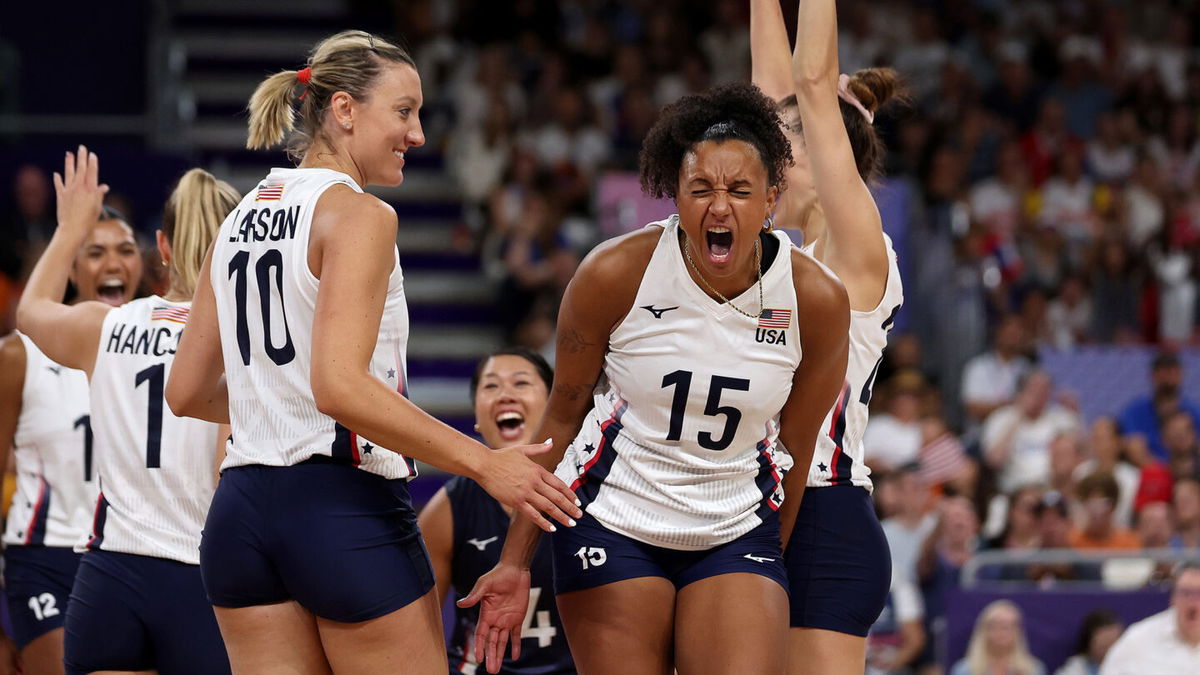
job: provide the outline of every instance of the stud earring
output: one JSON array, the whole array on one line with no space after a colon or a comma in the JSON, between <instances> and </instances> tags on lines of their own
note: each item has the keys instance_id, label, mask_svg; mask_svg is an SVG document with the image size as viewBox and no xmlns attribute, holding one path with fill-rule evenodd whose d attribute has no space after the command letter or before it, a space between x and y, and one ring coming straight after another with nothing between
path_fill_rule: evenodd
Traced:
<instances>
[{"instance_id":1,"label":"stud earring","mask_svg":"<svg viewBox=\"0 0 1200 675\"><path fill-rule=\"evenodd\" d=\"M343 122L342 125L347 130L351 129L352 125L351 123L347 121L348 122Z\"/></svg>"},{"instance_id":2,"label":"stud earring","mask_svg":"<svg viewBox=\"0 0 1200 675\"><path fill-rule=\"evenodd\" d=\"M480 425L476 424L474 426L474 431L478 433L480 430L479 426Z\"/></svg>"}]
</instances>

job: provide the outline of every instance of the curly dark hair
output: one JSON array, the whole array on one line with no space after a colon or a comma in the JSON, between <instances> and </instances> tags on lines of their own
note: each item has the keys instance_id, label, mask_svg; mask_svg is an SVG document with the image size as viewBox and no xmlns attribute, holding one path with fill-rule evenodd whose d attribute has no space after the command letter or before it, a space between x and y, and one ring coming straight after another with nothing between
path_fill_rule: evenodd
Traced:
<instances>
[{"instance_id":1,"label":"curly dark hair","mask_svg":"<svg viewBox=\"0 0 1200 675\"><path fill-rule=\"evenodd\" d=\"M737 82L718 86L697 94L687 95L663 109L658 119L645 138L639 158L641 188L648 196L676 198L680 170L686 154L701 141L734 139L746 142L755 148L767 171L769 185L784 188L784 171L792 163L791 146L781 127L777 105L754 85L746 82Z\"/></svg>"}]
</instances>

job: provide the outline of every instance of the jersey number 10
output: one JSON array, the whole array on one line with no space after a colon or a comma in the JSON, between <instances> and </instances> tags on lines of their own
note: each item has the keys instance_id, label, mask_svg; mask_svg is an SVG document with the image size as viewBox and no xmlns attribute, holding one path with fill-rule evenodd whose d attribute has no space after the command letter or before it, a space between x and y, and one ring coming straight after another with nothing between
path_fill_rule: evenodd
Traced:
<instances>
[{"instance_id":1,"label":"jersey number 10","mask_svg":"<svg viewBox=\"0 0 1200 675\"><path fill-rule=\"evenodd\" d=\"M288 327L282 294L283 274L283 261L281 252L277 249L267 249L255 263L254 268L257 285L263 334L264 350L273 363L282 366L295 359L295 351ZM243 250L235 254L230 261L228 269L229 277L234 279L236 304L236 329L237 341L243 365L249 366L251 353L247 309L248 274L250 253ZM279 313L283 320L284 345L277 347L273 344L271 325L272 269L274 273L274 286L279 292Z\"/></svg>"}]
</instances>

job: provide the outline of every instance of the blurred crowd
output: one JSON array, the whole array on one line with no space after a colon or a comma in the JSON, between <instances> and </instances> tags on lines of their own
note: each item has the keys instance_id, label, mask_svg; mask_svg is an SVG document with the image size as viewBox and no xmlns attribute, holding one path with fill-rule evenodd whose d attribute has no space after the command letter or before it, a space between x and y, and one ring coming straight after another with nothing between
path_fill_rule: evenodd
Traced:
<instances>
[{"instance_id":1,"label":"blurred crowd","mask_svg":"<svg viewBox=\"0 0 1200 675\"><path fill-rule=\"evenodd\" d=\"M1183 394L1178 348L1197 343L1200 202L1200 2L1164 0L860 0L839 3L840 59L843 72L876 65L894 66L908 82L908 103L886 111L877 122L890 150L883 187L908 191L903 228L894 232L906 280L906 327L894 336L880 372L865 443L896 572L883 672L937 671L932 649L942 632L945 591L957 585L963 564L982 549L1010 551L1009 563L979 573L997 580L1022 580L1045 586L1101 576L1098 566L1021 561L1023 555L1049 549L1182 549L1200 552L1200 408ZM540 349L552 343L558 300L581 258L599 238L594 188L606 171L635 171L641 142L663 105L713 84L750 78L749 3L734 0L694 3L683 0L516 0L415 0L396 4L396 26L411 45L424 81L426 135L444 156L464 203L463 232L500 288L500 315L507 340ZM1151 367L1152 393L1113 418L1083 419L1077 399L1060 391L1036 361L1039 349L1071 349L1084 343L1155 344L1162 350ZM6 219L0 283L16 284L52 228L52 191L45 177L18 174L15 212ZM1106 614L1088 621L1080 654L1111 644L1115 619ZM1019 624L1015 608L1001 605L987 619ZM784 2L784 15L794 22L795 2Z\"/></svg>"}]
</instances>

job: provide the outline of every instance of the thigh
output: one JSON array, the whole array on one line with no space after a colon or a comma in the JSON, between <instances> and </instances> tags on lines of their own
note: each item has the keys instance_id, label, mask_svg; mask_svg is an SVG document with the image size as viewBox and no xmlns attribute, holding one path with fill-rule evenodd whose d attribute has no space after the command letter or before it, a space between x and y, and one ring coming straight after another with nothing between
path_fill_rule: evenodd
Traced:
<instances>
[{"instance_id":1,"label":"thigh","mask_svg":"<svg viewBox=\"0 0 1200 675\"><path fill-rule=\"evenodd\" d=\"M169 675L218 675L230 673L230 664L214 612L205 595L198 566L160 559L149 559L144 562L147 572L146 576L155 579L159 592L151 596L148 611L148 623L154 651L156 669Z\"/></svg>"},{"instance_id":2,"label":"thigh","mask_svg":"<svg viewBox=\"0 0 1200 675\"><path fill-rule=\"evenodd\" d=\"M680 590L676 604L675 632L676 644L676 665L681 675L759 673L765 675L782 674L785 666L788 613L787 592L777 581L757 573L734 573L708 577L690 584Z\"/></svg>"},{"instance_id":3,"label":"thigh","mask_svg":"<svg viewBox=\"0 0 1200 675\"><path fill-rule=\"evenodd\" d=\"M657 576L647 576L620 581L588 589L564 593L557 596L558 609L577 670L582 675L671 675L673 665L675 587L668 579Z\"/></svg>"},{"instance_id":4,"label":"thigh","mask_svg":"<svg viewBox=\"0 0 1200 675\"><path fill-rule=\"evenodd\" d=\"M449 672L440 611L436 591L431 589L418 600L378 618L356 623L345 623L317 617L316 622L324 652L334 672L343 673L440 673Z\"/></svg>"},{"instance_id":5,"label":"thigh","mask_svg":"<svg viewBox=\"0 0 1200 675\"><path fill-rule=\"evenodd\" d=\"M67 673L90 673L100 671L143 671L153 668L153 655L149 637L144 626L141 604L144 590L134 572L128 570L119 555L95 550L84 555L80 564L66 614L64 638L64 665Z\"/></svg>"},{"instance_id":6,"label":"thigh","mask_svg":"<svg viewBox=\"0 0 1200 675\"><path fill-rule=\"evenodd\" d=\"M65 672L63 664L64 653L63 644L64 628L56 628L39 636L27 644L20 652L21 671L23 675L61 675Z\"/></svg>"},{"instance_id":7,"label":"thigh","mask_svg":"<svg viewBox=\"0 0 1200 675\"><path fill-rule=\"evenodd\" d=\"M866 490L852 485L809 489L805 491L785 557L790 593L790 625L794 628L813 628L863 638L877 619L886 601L891 579L891 561L889 547Z\"/></svg>"},{"instance_id":8,"label":"thigh","mask_svg":"<svg viewBox=\"0 0 1200 675\"><path fill-rule=\"evenodd\" d=\"M803 628L791 628L788 632L788 675L862 675L866 665L866 638L830 630Z\"/></svg>"},{"instance_id":9,"label":"thigh","mask_svg":"<svg viewBox=\"0 0 1200 675\"><path fill-rule=\"evenodd\" d=\"M241 608L214 608L233 672L241 674L268 675L329 675L332 671L324 654L314 616L293 600L280 603Z\"/></svg>"},{"instance_id":10,"label":"thigh","mask_svg":"<svg viewBox=\"0 0 1200 675\"><path fill-rule=\"evenodd\" d=\"M40 661L39 655L44 653L48 644L56 645L52 650L59 654L57 669L61 672L62 628L80 556L67 548L11 546L5 552L5 567L4 571L5 591L12 628L12 638L28 664ZM38 646L28 657L24 654L34 641L40 642Z\"/></svg>"}]
</instances>

